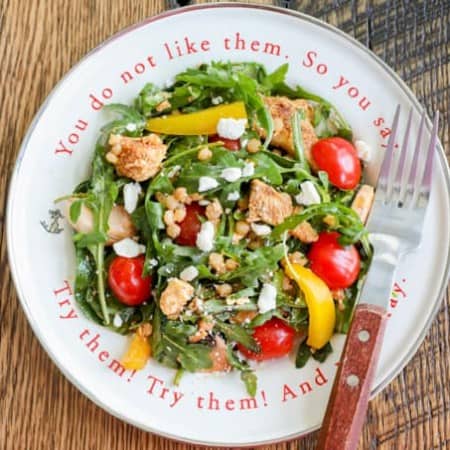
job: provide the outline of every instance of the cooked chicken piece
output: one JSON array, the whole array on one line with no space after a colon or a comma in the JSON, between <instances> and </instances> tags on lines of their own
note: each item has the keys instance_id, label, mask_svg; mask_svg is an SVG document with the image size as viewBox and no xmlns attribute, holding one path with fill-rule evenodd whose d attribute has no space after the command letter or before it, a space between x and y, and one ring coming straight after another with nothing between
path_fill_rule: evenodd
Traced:
<instances>
[{"instance_id":1,"label":"cooked chicken piece","mask_svg":"<svg viewBox=\"0 0 450 450\"><path fill-rule=\"evenodd\" d=\"M352 203L352 208L358 215L363 223L365 223L368 217L369 213L371 209L374 198L374 187L367 185L362 185L358 191Z\"/></svg>"},{"instance_id":2,"label":"cooked chicken piece","mask_svg":"<svg viewBox=\"0 0 450 450\"><path fill-rule=\"evenodd\" d=\"M293 209L291 197L287 194L278 192L272 187L259 180L256 179L251 182L251 188L249 200L249 214L247 220L249 222L253 222L262 221L271 225L277 225L283 222L284 219L292 215Z\"/></svg>"},{"instance_id":3,"label":"cooked chicken piece","mask_svg":"<svg viewBox=\"0 0 450 450\"><path fill-rule=\"evenodd\" d=\"M132 222L130 214L126 211L124 207L120 205L117 205L112 208L108 221L109 228L107 233L108 239L105 245L111 245L116 242L129 237L133 237L136 233L136 230ZM78 219L74 224L70 219L70 206L76 199L71 199L66 202L65 209L65 216L74 229L78 232L83 233L90 233L93 229L94 219L92 211L88 207L83 204L81 208L81 212Z\"/></svg>"},{"instance_id":4,"label":"cooked chicken piece","mask_svg":"<svg viewBox=\"0 0 450 450\"><path fill-rule=\"evenodd\" d=\"M162 293L160 299L160 307L162 312L170 319L177 319L182 311L184 307L193 296L194 294L194 290L193 286L186 282L176 278L172 278L168 280L168 285Z\"/></svg>"},{"instance_id":5,"label":"cooked chicken piece","mask_svg":"<svg viewBox=\"0 0 450 450\"><path fill-rule=\"evenodd\" d=\"M198 329L196 333L189 337L189 342L194 343L196 343L206 338L206 337L213 328L214 324L213 320L201 319L200 320L198 324Z\"/></svg>"},{"instance_id":6,"label":"cooked chicken piece","mask_svg":"<svg viewBox=\"0 0 450 450\"><path fill-rule=\"evenodd\" d=\"M212 349L210 353L210 357L212 362L212 366L210 368L201 370L203 372L217 372L228 371L232 369L228 361L227 352L227 347L225 341L220 337L216 335L215 341L215 345Z\"/></svg>"},{"instance_id":7,"label":"cooked chicken piece","mask_svg":"<svg viewBox=\"0 0 450 450\"><path fill-rule=\"evenodd\" d=\"M161 168L161 163L165 157L167 149L158 135L154 134L138 138L132 138L119 135L111 135L109 140L110 150L106 155L106 159L115 166L118 174L140 182L145 181L157 174Z\"/></svg>"},{"instance_id":8,"label":"cooked chicken piece","mask_svg":"<svg viewBox=\"0 0 450 450\"><path fill-rule=\"evenodd\" d=\"M318 240L318 234L314 228L313 228L309 222L303 221L292 230L290 232L291 235L295 237L299 240L304 243L310 243L314 242Z\"/></svg>"},{"instance_id":9,"label":"cooked chicken piece","mask_svg":"<svg viewBox=\"0 0 450 450\"><path fill-rule=\"evenodd\" d=\"M301 129L304 145L306 159L311 162L311 157L310 150L312 145L318 140L312 123L314 115L314 111L307 101L302 99L292 100L286 97L265 97L264 101L268 108L272 116L274 123L274 133L271 142L273 146L282 148L291 155L295 155L291 122L293 114L298 110L303 110L305 113L305 119L301 121ZM261 137L265 138L265 130L261 128L257 130Z\"/></svg>"},{"instance_id":10,"label":"cooked chicken piece","mask_svg":"<svg viewBox=\"0 0 450 450\"><path fill-rule=\"evenodd\" d=\"M235 323L242 324L248 323L259 314L258 313L257 311L240 311L234 315L231 319L231 321Z\"/></svg>"}]
</instances>

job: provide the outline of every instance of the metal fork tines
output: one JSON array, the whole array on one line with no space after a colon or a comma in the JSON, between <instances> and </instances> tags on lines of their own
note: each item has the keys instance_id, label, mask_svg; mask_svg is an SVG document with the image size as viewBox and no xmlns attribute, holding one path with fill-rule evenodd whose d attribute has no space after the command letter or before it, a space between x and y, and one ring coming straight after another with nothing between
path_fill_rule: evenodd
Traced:
<instances>
[{"instance_id":1,"label":"metal fork tines","mask_svg":"<svg viewBox=\"0 0 450 450\"><path fill-rule=\"evenodd\" d=\"M421 206L425 207L430 193L433 161L437 139L437 133L439 116L439 112L436 113L433 123L433 127L427 153L425 165L422 178L417 175L419 162L419 155L422 150L421 144L425 119L425 112L422 113L420 124L413 157L405 191L402 193L402 184L409 147L409 139L413 110L410 111L405 132L400 155L398 161L395 177L393 179L394 167L393 157L400 113L400 106L398 106L395 114L391 132L385 154L380 171L377 190L377 197L384 202L397 202L399 207L408 207ZM413 204L417 192L418 205Z\"/></svg>"},{"instance_id":2,"label":"metal fork tines","mask_svg":"<svg viewBox=\"0 0 450 450\"><path fill-rule=\"evenodd\" d=\"M429 145L424 145L425 113L422 113L415 145L411 145L412 110L409 114L399 156L394 159L394 150L398 132L400 116L400 107L397 107L386 150L381 167L373 207L367 225L370 240L373 246L374 252L372 263L365 284L369 288L364 292L369 292L369 296L377 294L378 299L373 299L373 303L381 302L380 286L390 286L399 258L404 254L417 248L421 241L426 210L429 200L432 181L433 161L436 150L439 114L435 114ZM384 292L386 299L390 292ZM408 163L412 156L412 163ZM410 154L412 148L414 153Z\"/></svg>"}]
</instances>

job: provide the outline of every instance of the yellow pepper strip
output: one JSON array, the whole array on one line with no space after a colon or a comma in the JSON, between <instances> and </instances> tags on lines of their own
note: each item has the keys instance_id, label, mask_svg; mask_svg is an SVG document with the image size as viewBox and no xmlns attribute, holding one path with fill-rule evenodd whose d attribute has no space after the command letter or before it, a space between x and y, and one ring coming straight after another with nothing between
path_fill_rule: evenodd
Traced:
<instances>
[{"instance_id":1,"label":"yellow pepper strip","mask_svg":"<svg viewBox=\"0 0 450 450\"><path fill-rule=\"evenodd\" d=\"M139 370L143 368L146 364L150 357L151 353L151 349L148 337L144 337L141 333L135 333L129 346L127 351L122 359L122 364L126 369L131 370Z\"/></svg>"},{"instance_id":2,"label":"yellow pepper strip","mask_svg":"<svg viewBox=\"0 0 450 450\"><path fill-rule=\"evenodd\" d=\"M335 314L335 305L330 290L323 280L316 275L309 269L295 263L286 264L285 269L287 276L296 282L305 295L306 302L309 312L309 327L307 344L314 349L320 349L329 341L333 334L336 319Z\"/></svg>"},{"instance_id":3,"label":"yellow pepper strip","mask_svg":"<svg viewBox=\"0 0 450 450\"><path fill-rule=\"evenodd\" d=\"M147 130L157 133L172 135L211 135L217 133L217 124L221 118L248 119L244 102L234 102L236 103L225 104L186 114L174 114L164 117L152 118L147 121Z\"/></svg>"}]
</instances>

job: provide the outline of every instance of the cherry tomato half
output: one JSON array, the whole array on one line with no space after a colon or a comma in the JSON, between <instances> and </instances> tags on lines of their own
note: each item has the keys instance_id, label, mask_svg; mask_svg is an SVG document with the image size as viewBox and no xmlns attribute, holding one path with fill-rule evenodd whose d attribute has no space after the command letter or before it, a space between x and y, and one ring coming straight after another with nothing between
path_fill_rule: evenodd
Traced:
<instances>
[{"instance_id":1,"label":"cherry tomato half","mask_svg":"<svg viewBox=\"0 0 450 450\"><path fill-rule=\"evenodd\" d=\"M339 137L332 137L319 140L313 145L311 150L313 159L318 169L325 171L328 175L331 184L340 189L349 190L354 189L359 183L361 176L361 164L357 154L356 150L352 144L344 139Z\"/></svg>"},{"instance_id":2,"label":"cherry tomato half","mask_svg":"<svg viewBox=\"0 0 450 450\"><path fill-rule=\"evenodd\" d=\"M239 351L247 358L259 361L281 357L289 353L293 346L295 334L295 330L283 321L277 318L272 318L272 319L255 328L253 332L253 337L260 346L261 350L259 353L254 352L248 349L241 344L238 344Z\"/></svg>"},{"instance_id":3,"label":"cherry tomato half","mask_svg":"<svg viewBox=\"0 0 450 450\"><path fill-rule=\"evenodd\" d=\"M240 149L241 145L240 144L240 139L230 139L224 138L218 135L213 135L209 137L208 141L211 142L216 142L220 141L223 142L223 146L228 149L232 151L236 151Z\"/></svg>"},{"instance_id":4,"label":"cherry tomato half","mask_svg":"<svg viewBox=\"0 0 450 450\"><path fill-rule=\"evenodd\" d=\"M354 245L345 246L341 246L338 241L340 234L337 232L321 232L317 241L313 243L308 254L311 266L311 270L325 282L330 289L336 289L348 287L354 283L358 277L360 270L360 256Z\"/></svg>"},{"instance_id":5,"label":"cherry tomato half","mask_svg":"<svg viewBox=\"0 0 450 450\"><path fill-rule=\"evenodd\" d=\"M111 290L117 299L122 303L129 306L136 306L141 304L150 298L151 294L151 276L142 277L145 259L143 255L137 257L131 258L116 256L110 264L108 272L108 283Z\"/></svg>"},{"instance_id":6,"label":"cherry tomato half","mask_svg":"<svg viewBox=\"0 0 450 450\"><path fill-rule=\"evenodd\" d=\"M196 239L201 227L199 216L204 216L205 212L205 208L197 203L193 203L186 206L186 215L182 222L178 223L181 229L179 236L175 240L177 244L187 246L196 246Z\"/></svg>"}]
</instances>

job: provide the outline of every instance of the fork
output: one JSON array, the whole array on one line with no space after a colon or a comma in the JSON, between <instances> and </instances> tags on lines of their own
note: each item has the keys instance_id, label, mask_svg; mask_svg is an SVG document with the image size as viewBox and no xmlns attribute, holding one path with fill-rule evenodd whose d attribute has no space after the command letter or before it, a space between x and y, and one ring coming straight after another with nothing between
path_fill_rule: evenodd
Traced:
<instances>
[{"instance_id":1,"label":"fork","mask_svg":"<svg viewBox=\"0 0 450 450\"><path fill-rule=\"evenodd\" d=\"M433 162L437 140L439 113L435 114L431 136L422 173L419 169L419 156L422 151L422 138L425 121L425 112L422 113L412 161L406 181L406 163L409 150L409 140L412 118L412 109L409 114L401 150L397 164L394 163L394 150L400 114L400 105L396 110L387 146L379 174L374 202L367 224L369 238L373 248L373 259L355 309L352 321L336 376L320 433L317 450L351 450L356 449L366 413L372 383L380 352L387 320L387 309L396 268L400 259L418 247L421 243L426 212L429 201L432 181Z\"/></svg>"}]
</instances>

